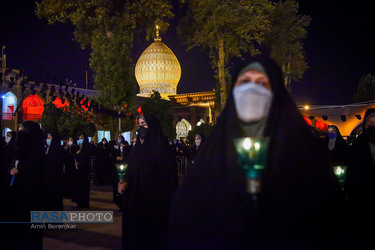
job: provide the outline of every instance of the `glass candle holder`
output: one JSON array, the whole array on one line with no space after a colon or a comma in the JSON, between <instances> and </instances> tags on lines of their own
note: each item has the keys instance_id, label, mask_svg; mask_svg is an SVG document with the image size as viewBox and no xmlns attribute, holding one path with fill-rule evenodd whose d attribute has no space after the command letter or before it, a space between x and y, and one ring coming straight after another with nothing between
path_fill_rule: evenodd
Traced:
<instances>
[{"instance_id":1,"label":"glass candle holder","mask_svg":"<svg viewBox=\"0 0 375 250\"><path fill-rule=\"evenodd\" d=\"M267 160L267 156L269 141L269 137L244 137L240 138L234 139L234 143L237 153L238 162L245 172L246 177L247 181L247 191L251 194L259 194L261 191L261 179L262 173L266 166Z\"/></svg>"},{"instance_id":2,"label":"glass candle holder","mask_svg":"<svg viewBox=\"0 0 375 250\"><path fill-rule=\"evenodd\" d=\"M121 182L122 184L125 180L126 171L128 166L128 164L127 163L123 163L119 164L116 164L116 168L118 175L120 184Z\"/></svg>"},{"instance_id":3,"label":"glass candle holder","mask_svg":"<svg viewBox=\"0 0 375 250\"><path fill-rule=\"evenodd\" d=\"M348 167L344 165L340 165L338 166L334 166L333 168L334 174L335 174L337 178L339 183L343 186L346 179L347 168Z\"/></svg>"}]
</instances>

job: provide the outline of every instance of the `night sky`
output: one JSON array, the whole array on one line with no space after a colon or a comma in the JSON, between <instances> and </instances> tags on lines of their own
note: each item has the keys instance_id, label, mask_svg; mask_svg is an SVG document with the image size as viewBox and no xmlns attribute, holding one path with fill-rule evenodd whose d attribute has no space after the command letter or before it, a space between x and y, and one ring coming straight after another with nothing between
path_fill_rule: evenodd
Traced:
<instances>
[{"instance_id":1,"label":"night sky","mask_svg":"<svg viewBox=\"0 0 375 250\"><path fill-rule=\"evenodd\" d=\"M309 68L301 80L292 84L292 95L298 104L348 104L353 102L353 95L360 78L370 73L375 74L374 60L375 52L375 39L371 3L362 1L356 5L351 2L322 1L300 0L300 13L312 17L307 37L304 41L304 48ZM73 27L69 24L62 24L48 25L46 20L37 18L34 13L34 5L33 1L12 0L2 4L0 19L0 44L6 45L7 67L21 70L32 79L43 82L56 83L69 79L81 86L85 87L85 71L89 71L89 87L93 85L92 73L89 68L89 56L90 50L82 50L78 44L73 39ZM161 34L162 40L176 55L182 67L182 75L178 88L178 93L212 90L216 86L207 52L202 51L197 48L188 52L176 34L176 30L180 15L177 13L176 18L171 21L171 25L166 34ZM143 51L153 41L146 41L140 37L135 39L133 52L134 64Z\"/></svg>"}]
</instances>

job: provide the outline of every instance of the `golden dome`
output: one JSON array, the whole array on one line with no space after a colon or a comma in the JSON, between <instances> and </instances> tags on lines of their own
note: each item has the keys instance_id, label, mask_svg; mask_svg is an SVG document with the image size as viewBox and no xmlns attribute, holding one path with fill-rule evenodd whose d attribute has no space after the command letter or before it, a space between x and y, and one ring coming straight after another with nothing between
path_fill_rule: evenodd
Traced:
<instances>
[{"instance_id":1,"label":"golden dome","mask_svg":"<svg viewBox=\"0 0 375 250\"><path fill-rule=\"evenodd\" d=\"M178 60L174 54L165 44L161 42L161 40L158 36L155 40L141 55L136 64L135 71L135 76L140 88L140 92L137 96L144 96L148 97L152 94L153 90L158 91L163 98L168 99L168 95L172 95L176 94L177 86L181 76L181 68Z\"/></svg>"}]
</instances>

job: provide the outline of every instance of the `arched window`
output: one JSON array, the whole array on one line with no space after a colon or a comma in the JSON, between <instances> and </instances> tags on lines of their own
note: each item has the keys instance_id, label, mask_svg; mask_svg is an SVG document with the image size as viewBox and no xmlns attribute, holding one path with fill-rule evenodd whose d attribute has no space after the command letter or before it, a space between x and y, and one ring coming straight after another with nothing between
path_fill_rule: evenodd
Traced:
<instances>
[{"instance_id":1,"label":"arched window","mask_svg":"<svg viewBox=\"0 0 375 250\"><path fill-rule=\"evenodd\" d=\"M4 95L2 96L3 102L3 109L2 111L4 120L14 120L14 116L13 115L17 107L17 98L13 93L9 91Z\"/></svg>"},{"instance_id":2,"label":"arched window","mask_svg":"<svg viewBox=\"0 0 375 250\"><path fill-rule=\"evenodd\" d=\"M44 104L42 99L39 96L35 95L31 95L24 99L22 106L23 112L23 120L36 120L41 119L44 108Z\"/></svg>"},{"instance_id":3,"label":"arched window","mask_svg":"<svg viewBox=\"0 0 375 250\"><path fill-rule=\"evenodd\" d=\"M176 128L176 132L177 136L176 137L177 139L181 139L187 137L188 133L191 129L191 125L187 120L183 119L181 121L177 123Z\"/></svg>"}]
</instances>

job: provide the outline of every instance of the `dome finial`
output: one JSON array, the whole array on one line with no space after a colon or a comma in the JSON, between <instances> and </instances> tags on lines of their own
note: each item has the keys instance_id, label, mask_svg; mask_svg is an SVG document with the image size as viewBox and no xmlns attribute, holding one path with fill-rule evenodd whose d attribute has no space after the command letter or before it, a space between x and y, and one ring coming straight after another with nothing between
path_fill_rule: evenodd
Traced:
<instances>
[{"instance_id":1,"label":"dome finial","mask_svg":"<svg viewBox=\"0 0 375 250\"><path fill-rule=\"evenodd\" d=\"M154 41L161 41L161 37L159 36L159 32L160 28L158 24L156 22L156 38L154 38Z\"/></svg>"}]
</instances>

